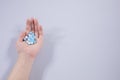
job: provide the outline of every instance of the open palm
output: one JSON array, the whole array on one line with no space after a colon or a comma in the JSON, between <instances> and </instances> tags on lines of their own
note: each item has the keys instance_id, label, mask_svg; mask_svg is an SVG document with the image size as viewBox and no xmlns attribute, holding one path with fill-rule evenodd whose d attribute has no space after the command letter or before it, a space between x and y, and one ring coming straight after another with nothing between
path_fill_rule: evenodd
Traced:
<instances>
[{"instance_id":1,"label":"open palm","mask_svg":"<svg viewBox=\"0 0 120 80\"><path fill-rule=\"evenodd\" d=\"M18 53L21 54L25 54L26 56L26 54L30 56L35 57L39 51L40 47L41 48L43 41L43 33L41 25L38 23L37 19L31 18L33 19L28 19L26 22L26 30L23 32L21 34L17 42L17 47L16 45ZM37 43L36 43L32 45L28 45L24 40L23 42L23 38L31 31L34 32L36 36Z\"/></svg>"}]
</instances>

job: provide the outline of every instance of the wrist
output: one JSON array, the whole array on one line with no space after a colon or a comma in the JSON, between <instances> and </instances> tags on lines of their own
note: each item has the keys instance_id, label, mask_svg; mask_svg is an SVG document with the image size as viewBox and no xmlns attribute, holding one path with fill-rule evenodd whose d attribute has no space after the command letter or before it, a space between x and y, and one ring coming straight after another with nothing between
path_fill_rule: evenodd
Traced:
<instances>
[{"instance_id":1,"label":"wrist","mask_svg":"<svg viewBox=\"0 0 120 80\"><path fill-rule=\"evenodd\" d=\"M33 63L35 58L36 57L33 57L29 55L26 53L19 53L18 58L20 60L24 61L25 62L29 62Z\"/></svg>"}]
</instances>

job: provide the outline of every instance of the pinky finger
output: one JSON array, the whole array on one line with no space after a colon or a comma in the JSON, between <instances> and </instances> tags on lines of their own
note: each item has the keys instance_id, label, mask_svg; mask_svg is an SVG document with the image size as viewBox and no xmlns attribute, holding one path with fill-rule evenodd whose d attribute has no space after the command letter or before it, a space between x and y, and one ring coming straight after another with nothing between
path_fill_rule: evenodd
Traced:
<instances>
[{"instance_id":1,"label":"pinky finger","mask_svg":"<svg viewBox=\"0 0 120 80\"><path fill-rule=\"evenodd\" d=\"M39 38L43 36L43 30L41 25L40 24L38 28Z\"/></svg>"}]
</instances>

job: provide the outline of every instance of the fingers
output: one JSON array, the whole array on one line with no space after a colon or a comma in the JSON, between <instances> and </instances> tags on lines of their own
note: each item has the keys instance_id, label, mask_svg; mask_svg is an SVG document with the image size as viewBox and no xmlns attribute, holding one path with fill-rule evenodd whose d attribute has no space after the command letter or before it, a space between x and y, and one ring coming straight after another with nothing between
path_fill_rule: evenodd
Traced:
<instances>
[{"instance_id":1,"label":"fingers","mask_svg":"<svg viewBox=\"0 0 120 80\"><path fill-rule=\"evenodd\" d=\"M26 23L26 29L27 35L30 31L34 32L37 37L38 38L42 37L43 33L42 26L40 25L39 24L37 19L33 18L29 19L28 19Z\"/></svg>"},{"instance_id":2,"label":"fingers","mask_svg":"<svg viewBox=\"0 0 120 80\"><path fill-rule=\"evenodd\" d=\"M31 30L31 26L32 20L30 19L29 18L26 22L26 29L27 35Z\"/></svg>"},{"instance_id":3,"label":"fingers","mask_svg":"<svg viewBox=\"0 0 120 80\"><path fill-rule=\"evenodd\" d=\"M38 39L39 37L42 33L42 28L39 24L37 19L34 18L33 20L33 24L32 31L34 31L34 32L37 37Z\"/></svg>"},{"instance_id":4,"label":"fingers","mask_svg":"<svg viewBox=\"0 0 120 80\"><path fill-rule=\"evenodd\" d=\"M38 27L39 25L37 19L34 19L35 29L35 35L36 35L38 39L39 35L38 37L39 34L38 31Z\"/></svg>"},{"instance_id":5,"label":"fingers","mask_svg":"<svg viewBox=\"0 0 120 80\"><path fill-rule=\"evenodd\" d=\"M31 31L35 33L35 27L34 18L31 18Z\"/></svg>"},{"instance_id":6,"label":"fingers","mask_svg":"<svg viewBox=\"0 0 120 80\"><path fill-rule=\"evenodd\" d=\"M37 36L39 36L37 40L38 42L38 44L42 44L43 40L43 30L41 25L38 26L38 31L39 35Z\"/></svg>"},{"instance_id":7,"label":"fingers","mask_svg":"<svg viewBox=\"0 0 120 80\"><path fill-rule=\"evenodd\" d=\"M26 32L23 32L20 34L19 41L22 42L24 37L26 36Z\"/></svg>"},{"instance_id":8,"label":"fingers","mask_svg":"<svg viewBox=\"0 0 120 80\"><path fill-rule=\"evenodd\" d=\"M32 19L28 19L26 22L26 29L27 35L30 31L35 32L35 29L34 18L30 18Z\"/></svg>"},{"instance_id":9,"label":"fingers","mask_svg":"<svg viewBox=\"0 0 120 80\"><path fill-rule=\"evenodd\" d=\"M38 26L38 30L39 36L38 34L40 40L43 36L43 30L41 25Z\"/></svg>"}]
</instances>

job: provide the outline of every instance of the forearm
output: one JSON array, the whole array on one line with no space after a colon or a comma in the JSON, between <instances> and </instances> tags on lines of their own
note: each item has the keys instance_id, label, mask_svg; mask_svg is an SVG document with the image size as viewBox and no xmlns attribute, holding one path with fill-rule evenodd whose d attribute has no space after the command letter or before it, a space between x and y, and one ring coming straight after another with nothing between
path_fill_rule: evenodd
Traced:
<instances>
[{"instance_id":1,"label":"forearm","mask_svg":"<svg viewBox=\"0 0 120 80\"><path fill-rule=\"evenodd\" d=\"M8 79L9 80L29 80L29 77L31 70L34 59L27 55L23 53L22 54L20 53L18 57L18 59Z\"/></svg>"}]
</instances>

